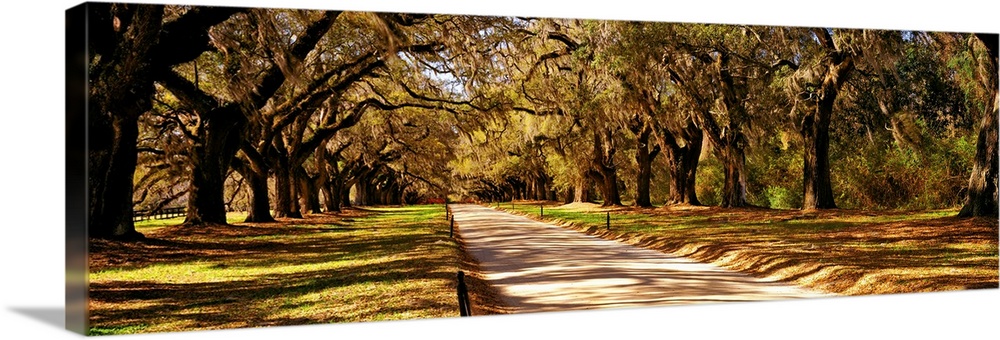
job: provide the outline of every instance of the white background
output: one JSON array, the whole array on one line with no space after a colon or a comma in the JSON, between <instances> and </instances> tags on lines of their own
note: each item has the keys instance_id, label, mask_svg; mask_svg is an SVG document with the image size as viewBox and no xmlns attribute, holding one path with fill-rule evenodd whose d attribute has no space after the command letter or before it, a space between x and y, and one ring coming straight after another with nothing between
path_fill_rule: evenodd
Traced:
<instances>
[{"instance_id":1,"label":"white background","mask_svg":"<svg viewBox=\"0 0 1000 340\"><path fill-rule=\"evenodd\" d=\"M211 339L230 336L245 339L295 339L392 338L447 339L593 338L626 339L642 336L657 338L876 338L976 338L996 337L1000 289L974 291L842 298L802 301L766 302L603 311L331 325L276 327L264 329L155 334L123 337L147 339ZM2 244L0 338L66 339L78 336L61 328L64 296L64 51L64 10L79 3L71 1L53 1L43 4L28 0L14 1L0 11L3 37L0 70L0 146L0 197ZM473 1L258 1L241 0L209 1L191 0L183 3L202 4L476 14L500 14L614 19L763 24L999 32L996 1L969 1L905 2L899 6L876 1L728 1L688 1L682 5L669 4L647 5L647 1L627 0L592 2L531 0Z\"/></svg>"}]
</instances>

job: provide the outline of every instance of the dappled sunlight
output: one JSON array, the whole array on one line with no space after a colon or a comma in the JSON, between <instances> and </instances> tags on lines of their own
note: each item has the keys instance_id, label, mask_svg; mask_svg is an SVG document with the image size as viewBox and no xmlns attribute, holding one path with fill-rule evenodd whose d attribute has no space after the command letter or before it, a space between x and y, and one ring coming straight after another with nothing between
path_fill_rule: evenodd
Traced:
<instances>
[{"instance_id":1,"label":"dappled sunlight","mask_svg":"<svg viewBox=\"0 0 1000 340\"><path fill-rule=\"evenodd\" d=\"M135 243L117 243L110 241L94 241L100 245L91 265L90 286L91 324L99 329L114 329L126 327L138 332L154 332L187 329L210 329L315 323L367 321L450 316L457 316L453 294L454 274L458 267L458 247L447 238L447 227L441 206L423 206L404 209L372 209L365 213L349 212L342 215L321 214L269 223L241 223L237 225L212 225L199 230L180 230L187 227L164 227L149 235L158 237Z\"/></svg>"},{"instance_id":2,"label":"dappled sunlight","mask_svg":"<svg viewBox=\"0 0 1000 340\"><path fill-rule=\"evenodd\" d=\"M555 207L547 210L544 219L592 235L708 262L754 275L831 292L854 295L954 290L998 287L997 219L988 218L956 218L954 210L876 212L839 209L803 211L754 208L726 209L711 206L696 210L665 208L628 210L612 213L610 229L605 227L605 213L598 211L568 211ZM517 213L539 218L536 209L515 209Z\"/></svg>"},{"instance_id":3,"label":"dappled sunlight","mask_svg":"<svg viewBox=\"0 0 1000 340\"><path fill-rule=\"evenodd\" d=\"M827 296L821 293L755 278L715 266L603 239L475 205L453 205L455 220L471 253L482 263L487 279L502 292L503 297L516 312L533 312L555 310L572 310L611 307L630 307L729 301L748 301Z\"/></svg>"}]
</instances>

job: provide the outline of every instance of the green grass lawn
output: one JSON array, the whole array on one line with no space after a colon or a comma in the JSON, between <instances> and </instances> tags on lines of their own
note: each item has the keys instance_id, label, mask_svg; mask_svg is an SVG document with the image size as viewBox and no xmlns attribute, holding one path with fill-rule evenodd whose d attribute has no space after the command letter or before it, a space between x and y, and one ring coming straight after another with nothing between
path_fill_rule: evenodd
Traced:
<instances>
[{"instance_id":1,"label":"green grass lawn","mask_svg":"<svg viewBox=\"0 0 1000 340\"><path fill-rule=\"evenodd\" d=\"M840 210L804 212L796 210L744 209L723 209L715 207L692 207L676 209L644 209L622 208L615 209L568 207L549 203L541 217L538 202L503 203L503 209L535 218L557 222L591 234L690 257L763 277L771 277L830 292L853 295L991 288L998 287L998 220L994 218L958 219L956 210L901 212L875 212ZM606 224L610 211L610 229Z\"/></svg>"},{"instance_id":2,"label":"green grass lawn","mask_svg":"<svg viewBox=\"0 0 1000 340\"><path fill-rule=\"evenodd\" d=\"M175 225L183 223L185 219L184 215L179 217L177 217L166 219L155 219L139 221L134 223L136 230L137 231L144 234L158 229L162 227ZM243 222L246 218L248 214L247 212L227 212L226 217L228 223L236 223Z\"/></svg>"},{"instance_id":3,"label":"green grass lawn","mask_svg":"<svg viewBox=\"0 0 1000 340\"><path fill-rule=\"evenodd\" d=\"M460 250L449 236L443 206L436 205L356 210L340 215L313 215L303 219L289 219L273 223L207 227L202 230L191 230L175 225L183 219L144 221L139 228L151 239L140 243L96 244L89 274L91 335L137 333L303 324L389 320L459 316L453 288ZM230 221L241 220L246 216L229 215Z\"/></svg>"}]
</instances>

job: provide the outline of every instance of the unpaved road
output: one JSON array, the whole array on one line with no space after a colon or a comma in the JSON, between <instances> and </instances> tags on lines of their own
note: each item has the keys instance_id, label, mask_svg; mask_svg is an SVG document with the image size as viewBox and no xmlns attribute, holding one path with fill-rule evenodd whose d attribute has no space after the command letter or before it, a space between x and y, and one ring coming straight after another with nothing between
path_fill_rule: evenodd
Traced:
<instances>
[{"instance_id":1,"label":"unpaved road","mask_svg":"<svg viewBox=\"0 0 1000 340\"><path fill-rule=\"evenodd\" d=\"M504 301L514 313L579 310L615 307L631 307L716 302L750 301L829 296L823 293L769 281L695 261L596 237L477 205L452 205L455 223L466 243L469 251L481 264L486 279L499 290Z\"/></svg>"}]
</instances>

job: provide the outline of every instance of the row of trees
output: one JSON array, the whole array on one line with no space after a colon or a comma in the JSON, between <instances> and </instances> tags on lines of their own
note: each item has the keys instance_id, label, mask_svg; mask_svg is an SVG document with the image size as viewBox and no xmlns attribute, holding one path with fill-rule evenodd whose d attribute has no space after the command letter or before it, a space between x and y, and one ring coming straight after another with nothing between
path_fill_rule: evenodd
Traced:
<instances>
[{"instance_id":1,"label":"row of trees","mask_svg":"<svg viewBox=\"0 0 1000 340\"><path fill-rule=\"evenodd\" d=\"M131 220L133 209L187 204L186 224L226 223L225 212L237 206L249 212L248 221L263 222L310 212L337 211L344 205L400 204L430 197L527 198L574 201L600 200L611 206L632 198L636 205L712 203L730 207L749 205L760 190L802 192L802 208L832 208L837 196L831 173L852 143L870 146L853 148L861 160L871 159L868 152L891 144L900 150L911 147L925 165L953 159L947 170L968 180L968 193L944 192L945 197L969 197L963 215L996 214L996 37L957 34L436 15L89 3L89 221L91 237L138 238ZM967 156L947 147L977 131L981 134ZM799 170L800 185L773 172Z\"/></svg>"},{"instance_id":2,"label":"row of trees","mask_svg":"<svg viewBox=\"0 0 1000 340\"><path fill-rule=\"evenodd\" d=\"M483 130L476 141L465 146L470 154L490 154L493 158L459 166L459 173L479 184L474 193L489 199L562 197L566 202L602 199L604 205L620 205L625 194L638 206L651 206L651 173L667 178L654 185L665 204L702 204L704 199L725 207L760 205L813 209L836 208L838 198L852 208L942 207L965 203L962 216L996 215L996 63L996 35L842 29L531 19L528 31L508 40L522 54L511 57L497 53L498 68L506 71L512 81L495 84L488 92L505 92L513 116L504 126ZM490 135L503 130L505 138Z\"/></svg>"},{"instance_id":3,"label":"row of trees","mask_svg":"<svg viewBox=\"0 0 1000 340\"><path fill-rule=\"evenodd\" d=\"M182 202L188 207L185 224L226 223L226 209L242 196L251 222L272 221L274 217L301 217L302 212L337 211L353 196L355 204L396 204L430 195L443 197L447 140L455 135L433 104L400 100L400 94L434 85L418 71L410 71L419 58L434 58L450 43L424 22L442 22L430 15L122 4L88 4L90 97L89 216L91 237L137 238L131 212L137 206L155 209ZM463 18L446 19L454 25L467 25Z\"/></svg>"}]
</instances>

